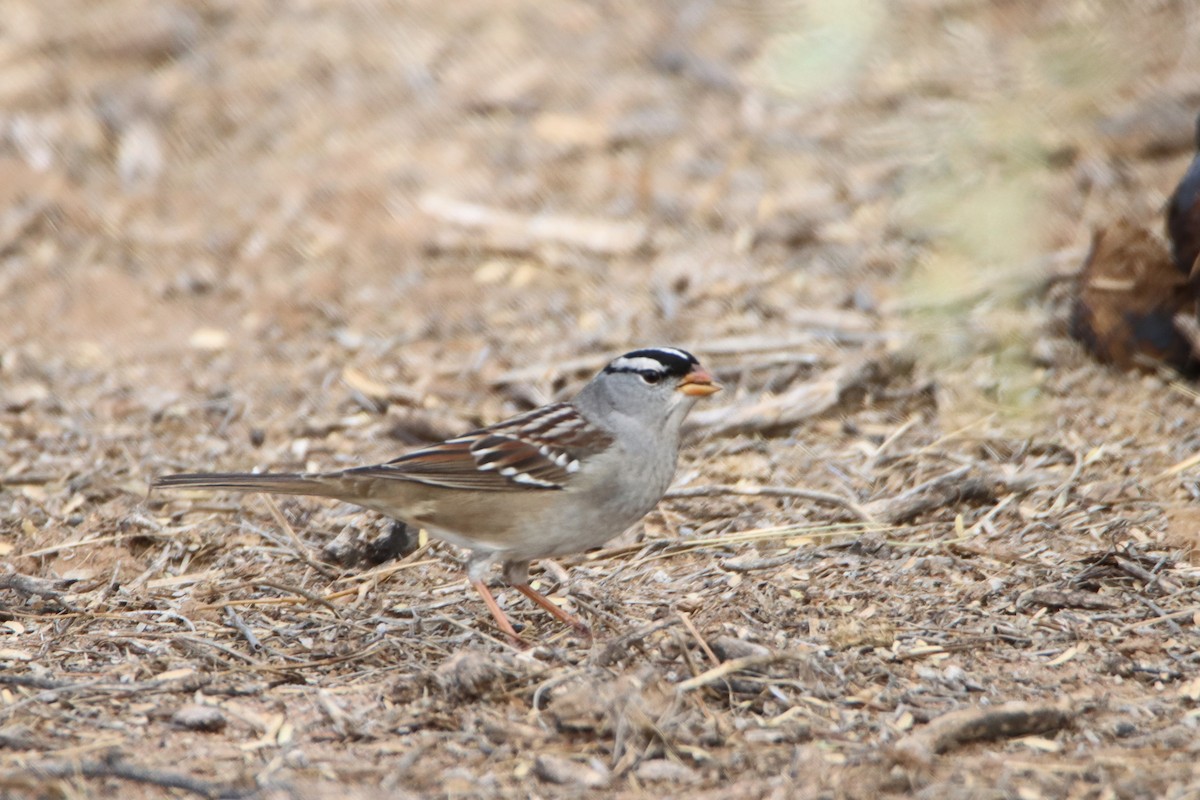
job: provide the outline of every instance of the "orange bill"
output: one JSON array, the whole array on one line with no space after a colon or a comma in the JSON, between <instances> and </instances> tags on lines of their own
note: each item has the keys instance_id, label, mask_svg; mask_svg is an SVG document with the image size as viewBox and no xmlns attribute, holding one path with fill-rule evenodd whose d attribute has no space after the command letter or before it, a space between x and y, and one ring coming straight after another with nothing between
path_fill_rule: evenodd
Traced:
<instances>
[{"instance_id":1,"label":"orange bill","mask_svg":"<svg viewBox=\"0 0 1200 800\"><path fill-rule=\"evenodd\" d=\"M677 387L678 391L691 396L701 397L711 395L721 390L721 385L714 379L712 375L698 365L693 370L683 377Z\"/></svg>"}]
</instances>

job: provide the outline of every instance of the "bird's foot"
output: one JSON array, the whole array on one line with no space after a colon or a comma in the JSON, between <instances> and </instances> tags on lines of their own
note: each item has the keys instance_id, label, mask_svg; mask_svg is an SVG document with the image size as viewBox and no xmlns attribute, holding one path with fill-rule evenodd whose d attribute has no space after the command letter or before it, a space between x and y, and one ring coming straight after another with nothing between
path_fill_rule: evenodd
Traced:
<instances>
[{"instance_id":1,"label":"bird's foot","mask_svg":"<svg viewBox=\"0 0 1200 800\"><path fill-rule=\"evenodd\" d=\"M585 638L592 639L592 634L590 628L578 618L564 610L527 584L513 584L516 589L545 610L561 622L571 627L576 633Z\"/></svg>"}]
</instances>

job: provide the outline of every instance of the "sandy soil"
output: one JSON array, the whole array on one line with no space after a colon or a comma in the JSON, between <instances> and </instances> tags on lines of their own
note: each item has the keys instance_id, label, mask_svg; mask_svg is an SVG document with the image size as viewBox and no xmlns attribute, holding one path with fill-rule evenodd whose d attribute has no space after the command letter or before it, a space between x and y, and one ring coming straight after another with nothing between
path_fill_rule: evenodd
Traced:
<instances>
[{"instance_id":1,"label":"sandy soil","mask_svg":"<svg viewBox=\"0 0 1200 800\"><path fill-rule=\"evenodd\" d=\"M1161 798L1200 797L1200 606L1197 393L1168 374L1121 374L1095 364L1063 335L1066 305L1092 229L1125 214L1159 231L1162 205L1191 157L1200 72L1200 12L1190 3L731 3L414 3L60 1L4 3L0 15L0 715L0 796L147 796L381 797L434 796ZM610 546L536 571L538 586L593 625L594 641L580 641L507 588L498 597L538 647L522 654L499 640L452 547L434 543L375 565L365 544L388 531L386 521L342 503L205 494L146 495L153 475L188 469L327 468L385 460L405 448L569 394L612 354L655 342L693 348L730 388L695 418L671 498Z\"/></svg>"}]
</instances>

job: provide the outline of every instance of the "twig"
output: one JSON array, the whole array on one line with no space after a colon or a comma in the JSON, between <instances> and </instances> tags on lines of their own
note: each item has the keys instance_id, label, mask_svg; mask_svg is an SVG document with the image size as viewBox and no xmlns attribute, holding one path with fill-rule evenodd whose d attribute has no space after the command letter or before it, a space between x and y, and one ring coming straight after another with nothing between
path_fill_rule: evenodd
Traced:
<instances>
[{"instance_id":1,"label":"twig","mask_svg":"<svg viewBox=\"0 0 1200 800\"><path fill-rule=\"evenodd\" d=\"M0 482L0 487L30 485L44 485L62 479L61 475L45 473L27 473L4 477Z\"/></svg>"},{"instance_id":2,"label":"twig","mask_svg":"<svg viewBox=\"0 0 1200 800\"><path fill-rule=\"evenodd\" d=\"M686 692L709 685L737 672L768 665L794 658L790 655L785 653L771 653L764 655L755 655L732 659L721 664L695 677L677 684L676 689L680 692Z\"/></svg>"},{"instance_id":3,"label":"twig","mask_svg":"<svg viewBox=\"0 0 1200 800\"><path fill-rule=\"evenodd\" d=\"M64 688L73 685L65 682L21 674L10 674L6 672L0 672L0 685L11 685L43 690L55 690Z\"/></svg>"},{"instance_id":4,"label":"twig","mask_svg":"<svg viewBox=\"0 0 1200 800\"><path fill-rule=\"evenodd\" d=\"M670 617L630 632L609 642L595 659L600 666L611 665L626 655L631 646L644 640L654 633L682 624L680 618Z\"/></svg>"},{"instance_id":5,"label":"twig","mask_svg":"<svg viewBox=\"0 0 1200 800\"><path fill-rule=\"evenodd\" d=\"M1081 475L1086 462L1084 454L1076 451L1074 465L1071 473L1052 494L1053 502L1049 508L1054 512L1060 512L1065 508L1069 494Z\"/></svg>"},{"instance_id":6,"label":"twig","mask_svg":"<svg viewBox=\"0 0 1200 800\"><path fill-rule=\"evenodd\" d=\"M151 576L156 574L162 570L171 556L173 548L173 542L167 542L162 548L159 554L151 564L136 577L124 585L125 589L132 592L139 589L150 580Z\"/></svg>"},{"instance_id":7,"label":"twig","mask_svg":"<svg viewBox=\"0 0 1200 800\"><path fill-rule=\"evenodd\" d=\"M827 371L814 380L803 383L781 394L760 396L758 400L747 405L720 407L692 414L686 427L690 430L700 430L710 435L731 435L740 433L777 431L793 427L803 421L820 415L838 406L848 392L881 380L886 370L886 357L869 357L836 367Z\"/></svg>"},{"instance_id":8,"label":"twig","mask_svg":"<svg viewBox=\"0 0 1200 800\"><path fill-rule=\"evenodd\" d=\"M14 591L23 597L39 596L55 602L60 607L69 611L76 611L71 605L63 599L63 591L76 581L72 580L51 580L25 575L13 571L0 574L0 590L7 589Z\"/></svg>"},{"instance_id":9,"label":"twig","mask_svg":"<svg viewBox=\"0 0 1200 800\"><path fill-rule=\"evenodd\" d=\"M699 355L741 355L749 353L765 353L785 351L803 347L810 347L818 338L828 341L842 342L839 336L849 337L849 343L861 343L865 341L881 341L891 336L888 332L880 331L878 321L865 313L847 310L810 308L789 310L788 325L794 331L798 328L811 329L802 332L779 336L739 335L715 339L696 344L691 350Z\"/></svg>"},{"instance_id":10,"label":"twig","mask_svg":"<svg viewBox=\"0 0 1200 800\"><path fill-rule=\"evenodd\" d=\"M680 610L677 614L685 626L698 643L709 659L715 665L719 665L721 662L702 635L700 633L686 613Z\"/></svg>"},{"instance_id":11,"label":"twig","mask_svg":"<svg viewBox=\"0 0 1200 800\"><path fill-rule=\"evenodd\" d=\"M57 779L77 777L100 778L115 778L162 787L178 789L203 797L215 800L231 800L248 797L260 791L260 787L247 787L243 788L203 780L184 774L151 769L111 758L103 761L88 761L74 762L52 761L35 762L26 768L32 776L47 779Z\"/></svg>"},{"instance_id":12,"label":"twig","mask_svg":"<svg viewBox=\"0 0 1200 800\"><path fill-rule=\"evenodd\" d=\"M384 564L363 572L345 575L336 579L334 583L343 583L356 580L359 584L374 580L380 583L396 572L441 562L438 558L412 561L407 560L390 564ZM357 585L348 590L342 590L327 595L326 599L335 599L342 596L359 592L359 587ZM405 558L411 558L411 555Z\"/></svg>"},{"instance_id":13,"label":"twig","mask_svg":"<svg viewBox=\"0 0 1200 800\"><path fill-rule=\"evenodd\" d=\"M147 538L165 538L182 533L182 529L162 532L141 533L134 531L120 533L45 547L34 551L17 553L15 555L28 558L48 556L72 549L94 545L111 544L128 539L140 537Z\"/></svg>"},{"instance_id":14,"label":"twig","mask_svg":"<svg viewBox=\"0 0 1200 800\"><path fill-rule=\"evenodd\" d=\"M750 485L735 485L717 484L692 487L685 487L668 491L666 495L668 499L727 495L750 496L786 497L810 500L837 506L849 511L865 522L874 521L863 507L853 500L830 493L793 487Z\"/></svg>"},{"instance_id":15,"label":"twig","mask_svg":"<svg viewBox=\"0 0 1200 800\"><path fill-rule=\"evenodd\" d=\"M863 467L863 471L869 473L874 472L886 451L908 431L921 420L921 416L914 414L909 419L888 435L882 443L870 454Z\"/></svg>"},{"instance_id":16,"label":"twig","mask_svg":"<svg viewBox=\"0 0 1200 800\"><path fill-rule=\"evenodd\" d=\"M21 725L15 725L0 729L0 748L16 751L32 751L49 749L53 747L48 741L40 740L29 735L29 731ZM3 779L0 779L0 792L11 787L5 786Z\"/></svg>"},{"instance_id":17,"label":"twig","mask_svg":"<svg viewBox=\"0 0 1200 800\"><path fill-rule=\"evenodd\" d=\"M1198 452L1154 476L1155 479L1161 479L1169 477L1192 468L1200 463L1200 452Z\"/></svg>"},{"instance_id":18,"label":"twig","mask_svg":"<svg viewBox=\"0 0 1200 800\"><path fill-rule=\"evenodd\" d=\"M1117 629L1116 634L1123 634L1141 627L1200 614L1200 606L1198 606L1169 613L1165 613L1155 618L1145 620L1141 620L1127 624Z\"/></svg>"},{"instance_id":19,"label":"twig","mask_svg":"<svg viewBox=\"0 0 1200 800\"><path fill-rule=\"evenodd\" d=\"M419 200L419 208L433 219L473 232L469 238L454 230L441 231L435 245L443 249L455 249L461 246L483 247L490 250L526 253L561 247L579 248L603 255L625 255L637 252L650 244L649 227L644 222L543 213L527 215L428 193Z\"/></svg>"},{"instance_id":20,"label":"twig","mask_svg":"<svg viewBox=\"0 0 1200 800\"><path fill-rule=\"evenodd\" d=\"M442 622L474 636L480 637L489 641L496 645L506 648L519 654L523 650L512 642L493 635L485 630L479 630L461 621L447 615L438 615L427 619L428 622Z\"/></svg>"},{"instance_id":21,"label":"twig","mask_svg":"<svg viewBox=\"0 0 1200 800\"><path fill-rule=\"evenodd\" d=\"M718 562L720 567L729 571L743 573L763 569L771 569L795 561L803 551L795 550L770 558L742 560L725 559Z\"/></svg>"},{"instance_id":22,"label":"twig","mask_svg":"<svg viewBox=\"0 0 1200 800\"><path fill-rule=\"evenodd\" d=\"M898 524L907 522L928 511L968 500L994 499L998 489L1016 492L1026 492L1046 482L1049 477L1039 471L1008 476L991 470L980 470L978 475L970 476L975 467L964 466L927 481L895 497L878 499L865 504L864 511L887 524Z\"/></svg>"},{"instance_id":23,"label":"twig","mask_svg":"<svg viewBox=\"0 0 1200 800\"><path fill-rule=\"evenodd\" d=\"M251 586L272 588L284 592L296 595L327 609L338 619L342 618L338 608L325 598L302 588L268 580L259 580L252 582Z\"/></svg>"},{"instance_id":24,"label":"twig","mask_svg":"<svg viewBox=\"0 0 1200 800\"><path fill-rule=\"evenodd\" d=\"M256 669L278 669L267 665L261 664L254 659L227 646L217 642L197 636L192 636L180 634L172 637L172 642L177 642L189 645L200 652L210 656L201 647L211 648L244 662ZM228 665L218 660L224 667Z\"/></svg>"},{"instance_id":25,"label":"twig","mask_svg":"<svg viewBox=\"0 0 1200 800\"><path fill-rule=\"evenodd\" d=\"M1020 594L1016 602L1016 608L1025 608L1031 606L1042 606L1049 609L1076 608L1091 610L1111 610L1118 607L1117 602L1091 592L1081 591L1066 591L1044 588L1034 588Z\"/></svg>"},{"instance_id":26,"label":"twig","mask_svg":"<svg viewBox=\"0 0 1200 800\"><path fill-rule=\"evenodd\" d=\"M872 532L885 533L896 529L883 526L874 526L860 522L816 525L783 525L717 535L675 540L654 540L589 552L573 559L564 559L564 563L591 563L608 560L629 554L652 550L658 551L655 555L641 557L641 561L670 557L676 554L709 547L728 548L741 544L778 540L807 540L811 542L838 537L860 535Z\"/></svg>"},{"instance_id":27,"label":"twig","mask_svg":"<svg viewBox=\"0 0 1200 800\"><path fill-rule=\"evenodd\" d=\"M174 681L150 681L127 684L116 684L97 682L71 683L34 679L30 680L27 676L6 676L0 673L0 684L18 685L43 690L0 707L0 720L16 716L27 706L46 703L46 696L70 696L94 694L99 695L109 694L123 696L149 692L165 691L170 692L183 690L192 692L196 687L186 688Z\"/></svg>"},{"instance_id":28,"label":"twig","mask_svg":"<svg viewBox=\"0 0 1200 800\"><path fill-rule=\"evenodd\" d=\"M306 661L297 661L284 668L272 667L264 667L263 670L272 670L280 672L290 672L307 669L314 669L331 665L352 662L364 659L382 649L385 645L383 641L378 641L365 648L343 655Z\"/></svg>"},{"instance_id":29,"label":"twig","mask_svg":"<svg viewBox=\"0 0 1200 800\"><path fill-rule=\"evenodd\" d=\"M282 513L274 499L267 495L261 495L271 515L279 526L283 529L291 541L299 558L306 564L327 579L331 580L336 577L336 573L324 565L311 558L308 554L308 549L300 539L291 525Z\"/></svg>"},{"instance_id":30,"label":"twig","mask_svg":"<svg viewBox=\"0 0 1200 800\"><path fill-rule=\"evenodd\" d=\"M1173 632L1181 636L1185 635L1181 626L1159 606L1148 598L1140 594L1133 595L1144 605L1157 615L1159 619L1167 623Z\"/></svg>"},{"instance_id":31,"label":"twig","mask_svg":"<svg viewBox=\"0 0 1200 800\"><path fill-rule=\"evenodd\" d=\"M1178 591L1179 587L1170 582L1162 576L1149 571L1129 559L1114 555L1114 562L1124 572L1144 582L1144 589L1148 590L1157 585L1169 592Z\"/></svg>"},{"instance_id":32,"label":"twig","mask_svg":"<svg viewBox=\"0 0 1200 800\"><path fill-rule=\"evenodd\" d=\"M263 649L263 645L259 641L256 636L237 612L234 606L229 605L224 607L224 611L226 619L226 623L237 631L246 641L249 647L252 652L257 652Z\"/></svg>"},{"instance_id":33,"label":"twig","mask_svg":"<svg viewBox=\"0 0 1200 800\"><path fill-rule=\"evenodd\" d=\"M896 744L892 756L895 761L905 761L915 764L928 764L933 756L975 741L1048 733L1059 730L1071 722L1073 715L1063 707L1016 702L989 708L971 708L947 713L935 719L920 729L906 736Z\"/></svg>"}]
</instances>

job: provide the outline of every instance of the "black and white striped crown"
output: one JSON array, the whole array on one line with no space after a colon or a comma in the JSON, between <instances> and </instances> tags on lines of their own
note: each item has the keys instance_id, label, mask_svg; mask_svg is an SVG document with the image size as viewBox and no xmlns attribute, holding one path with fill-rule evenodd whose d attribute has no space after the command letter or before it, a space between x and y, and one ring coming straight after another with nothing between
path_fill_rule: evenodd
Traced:
<instances>
[{"instance_id":1,"label":"black and white striped crown","mask_svg":"<svg viewBox=\"0 0 1200 800\"><path fill-rule=\"evenodd\" d=\"M631 351L611 361L604 370L605 373L627 372L640 374L655 373L663 376L684 377L700 364L694 355L680 349L668 347L656 347Z\"/></svg>"}]
</instances>

